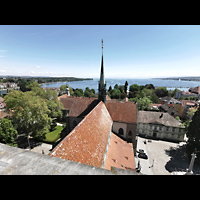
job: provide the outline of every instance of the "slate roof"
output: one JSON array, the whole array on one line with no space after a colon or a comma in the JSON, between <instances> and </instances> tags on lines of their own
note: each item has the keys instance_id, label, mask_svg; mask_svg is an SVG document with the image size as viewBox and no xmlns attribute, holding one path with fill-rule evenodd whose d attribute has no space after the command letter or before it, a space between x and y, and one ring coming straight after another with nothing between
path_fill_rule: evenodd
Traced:
<instances>
[{"instance_id":1,"label":"slate roof","mask_svg":"<svg viewBox=\"0 0 200 200\"><path fill-rule=\"evenodd\" d=\"M63 139L53 150L50 155L52 156L70 160L72 161L79 162L97 167L102 167L104 160L109 139L110 135L111 137L112 120L103 102L99 102L93 110L74 128L72 132Z\"/></svg>"},{"instance_id":2,"label":"slate roof","mask_svg":"<svg viewBox=\"0 0 200 200\"><path fill-rule=\"evenodd\" d=\"M106 104L105 104L111 116L113 121L120 122L136 124L137 122L137 107L136 103L132 102L128 102L112 101L107 101Z\"/></svg>"},{"instance_id":3,"label":"slate roof","mask_svg":"<svg viewBox=\"0 0 200 200\"><path fill-rule=\"evenodd\" d=\"M144 111L139 111L138 114L138 123L154 123L156 122L161 124L165 126L178 127L182 126L181 125L181 123L169 114L167 113L158 112ZM182 127L184 128L183 125Z\"/></svg>"},{"instance_id":4,"label":"slate roof","mask_svg":"<svg viewBox=\"0 0 200 200\"><path fill-rule=\"evenodd\" d=\"M168 113L173 116L180 116L180 113L179 115L178 110L177 112L173 105L170 105L166 103L167 104L163 104L159 107L161 111L164 111Z\"/></svg>"}]
</instances>

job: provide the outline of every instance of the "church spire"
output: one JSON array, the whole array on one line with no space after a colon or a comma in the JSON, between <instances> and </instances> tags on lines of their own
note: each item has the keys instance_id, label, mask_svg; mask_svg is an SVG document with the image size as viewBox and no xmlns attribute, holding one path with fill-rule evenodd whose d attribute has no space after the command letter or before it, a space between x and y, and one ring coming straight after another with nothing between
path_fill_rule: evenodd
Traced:
<instances>
[{"instance_id":1,"label":"church spire","mask_svg":"<svg viewBox=\"0 0 200 200\"><path fill-rule=\"evenodd\" d=\"M99 100L104 102L105 104L106 100L106 85L104 77L104 69L103 54L103 38L102 40L102 54L101 67L100 76L99 87L98 91L99 89L99 96L98 98Z\"/></svg>"},{"instance_id":2,"label":"church spire","mask_svg":"<svg viewBox=\"0 0 200 200\"><path fill-rule=\"evenodd\" d=\"M104 69L103 56L103 38L102 40L102 55L101 68L100 77L100 81L102 81L102 84L105 84L104 75Z\"/></svg>"}]
</instances>

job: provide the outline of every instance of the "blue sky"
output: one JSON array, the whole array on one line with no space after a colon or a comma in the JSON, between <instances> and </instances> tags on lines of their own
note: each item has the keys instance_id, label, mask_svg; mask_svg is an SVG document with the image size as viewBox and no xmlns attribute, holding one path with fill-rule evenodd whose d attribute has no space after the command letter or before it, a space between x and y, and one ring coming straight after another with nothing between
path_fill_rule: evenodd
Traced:
<instances>
[{"instance_id":1,"label":"blue sky","mask_svg":"<svg viewBox=\"0 0 200 200\"><path fill-rule=\"evenodd\" d=\"M172 25L80 25L4 25L0 25L0 75L20 75L43 76L62 76L89 77L98 78L100 73L101 51L101 39L104 39L104 55L105 77L110 78L143 78L162 77L185 76L200 76L200 26Z\"/></svg>"}]
</instances>

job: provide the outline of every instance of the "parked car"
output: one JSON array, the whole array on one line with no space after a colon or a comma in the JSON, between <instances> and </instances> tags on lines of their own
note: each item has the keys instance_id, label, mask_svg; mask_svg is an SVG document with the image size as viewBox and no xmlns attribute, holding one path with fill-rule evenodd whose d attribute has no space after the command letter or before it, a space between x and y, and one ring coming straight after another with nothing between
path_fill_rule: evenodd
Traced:
<instances>
[{"instance_id":1,"label":"parked car","mask_svg":"<svg viewBox=\"0 0 200 200\"><path fill-rule=\"evenodd\" d=\"M138 156L139 158L148 159L148 155L147 157L146 153L142 152L143 153L139 153Z\"/></svg>"},{"instance_id":2,"label":"parked car","mask_svg":"<svg viewBox=\"0 0 200 200\"><path fill-rule=\"evenodd\" d=\"M144 153L144 150L143 149L139 149L139 153Z\"/></svg>"}]
</instances>

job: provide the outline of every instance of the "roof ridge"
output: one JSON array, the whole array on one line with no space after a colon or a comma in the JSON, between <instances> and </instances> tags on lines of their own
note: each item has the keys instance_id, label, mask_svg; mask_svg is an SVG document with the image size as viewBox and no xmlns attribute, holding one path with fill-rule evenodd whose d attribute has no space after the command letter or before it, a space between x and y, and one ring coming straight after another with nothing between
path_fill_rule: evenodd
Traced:
<instances>
[{"instance_id":1,"label":"roof ridge","mask_svg":"<svg viewBox=\"0 0 200 200\"><path fill-rule=\"evenodd\" d=\"M86 115L74 129L66 136L56 145L50 154L54 154L53 153L58 147L63 140L65 140L65 138L68 138L73 135L73 134L80 126L87 118L88 120L88 118L91 114L92 113L93 113L96 107L101 104L105 104L101 101ZM107 111L107 112L109 115L112 121L113 121L105 105L104 105Z\"/></svg>"}]
</instances>

